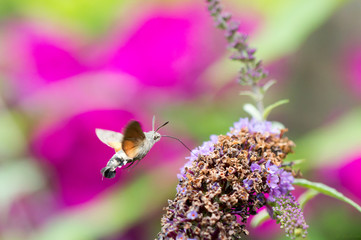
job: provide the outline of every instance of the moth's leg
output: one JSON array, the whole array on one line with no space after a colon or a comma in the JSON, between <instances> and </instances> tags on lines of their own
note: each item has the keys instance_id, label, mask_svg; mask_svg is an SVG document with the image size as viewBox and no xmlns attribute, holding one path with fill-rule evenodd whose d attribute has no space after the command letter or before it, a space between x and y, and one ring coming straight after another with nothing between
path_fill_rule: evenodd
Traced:
<instances>
[{"instance_id":1,"label":"moth's leg","mask_svg":"<svg viewBox=\"0 0 361 240\"><path fill-rule=\"evenodd\" d=\"M136 166L135 164L132 168L133 169L134 168L139 164L140 160L137 160Z\"/></svg>"},{"instance_id":2,"label":"moth's leg","mask_svg":"<svg viewBox=\"0 0 361 240\"><path fill-rule=\"evenodd\" d=\"M130 165L129 165L124 169L127 169L132 166L135 162L136 161L132 161Z\"/></svg>"}]
</instances>

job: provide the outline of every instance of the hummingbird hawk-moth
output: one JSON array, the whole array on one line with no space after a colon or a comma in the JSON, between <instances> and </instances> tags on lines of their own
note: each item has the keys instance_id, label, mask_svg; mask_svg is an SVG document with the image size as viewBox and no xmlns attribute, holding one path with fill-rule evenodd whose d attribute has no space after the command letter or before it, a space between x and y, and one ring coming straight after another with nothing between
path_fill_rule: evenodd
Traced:
<instances>
[{"instance_id":1,"label":"hummingbird hawk-moth","mask_svg":"<svg viewBox=\"0 0 361 240\"><path fill-rule=\"evenodd\" d=\"M104 143L115 150L116 153L111 157L106 166L101 170L101 174L106 178L111 178L115 177L116 169L124 166L128 163L132 163L128 167L139 161L143 159L150 150L154 144L160 140L161 136L157 131L162 127L169 123L167 122L162 125L155 130L154 131L155 117L153 117L152 127L152 131L147 132L143 132L140 123L137 121L130 121L126 126L123 134L113 131L100 129L96 129L96 134L99 139Z\"/></svg>"}]
</instances>

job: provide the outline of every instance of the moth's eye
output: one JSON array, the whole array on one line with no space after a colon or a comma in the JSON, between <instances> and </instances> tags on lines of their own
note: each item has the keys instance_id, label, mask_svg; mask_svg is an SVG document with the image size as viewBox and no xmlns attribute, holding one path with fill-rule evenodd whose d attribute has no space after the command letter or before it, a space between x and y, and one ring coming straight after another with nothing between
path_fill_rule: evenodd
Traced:
<instances>
[{"instance_id":1,"label":"moth's eye","mask_svg":"<svg viewBox=\"0 0 361 240\"><path fill-rule=\"evenodd\" d=\"M160 137L157 135L156 135L154 136L154 140L156 140Z\"/></svg>"}]
</instances>

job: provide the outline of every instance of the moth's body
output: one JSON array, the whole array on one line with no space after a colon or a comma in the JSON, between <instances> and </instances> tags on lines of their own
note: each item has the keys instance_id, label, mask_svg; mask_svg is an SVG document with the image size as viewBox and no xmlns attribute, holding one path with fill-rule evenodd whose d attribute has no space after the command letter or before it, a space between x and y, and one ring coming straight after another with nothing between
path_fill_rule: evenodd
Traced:
<instances>
[{"instance_id":1,"label":"moth's body","mask_svg":"<svg viewBox=\"0 0 361 240\"><path fill-rule=\"evenodd\" d=\"M161 139L161 135L154 130L154 118L153 121L153 130L148 132L143 132L138 121L132 121L125 127L124 136L123 134L107 130L96 129L96 133L99 139L104 143L109 146L113 148L116 152L108 162L105 168L101 170L102 175L107 178L112 178L115 176L115 172L118 167L120 168L129 163L133 164L134 162L142 160L147 154L155 143Z\"/></svg>"},{"instance_id":2,"label":"moth's body","mask_svg":"<svg viewBox=\"0 0 361 240\"><path fill-rule=\"evenodd\" d=\"M110 159L107 164L106 167L101 170L102 175L107 178L112 178L115 176L115 172L116 168L120 168L128 163L133 161L133 160L127 157L123 150L119 150L121 151L116 152Z\"/></svg>"},{"instance_id":3,"label":"moth's body","mask_svg":"<svg viewBox=\"0 0 361 240\"><path fill-rule=\"evenodd\" d=\"M136 155L135 160L140 160L145 157L155 143L160 140L161 136L160 134L154 131L144 132L146 140L142 142L142 143L137 156Z\"/></svg>"}]
</instances>

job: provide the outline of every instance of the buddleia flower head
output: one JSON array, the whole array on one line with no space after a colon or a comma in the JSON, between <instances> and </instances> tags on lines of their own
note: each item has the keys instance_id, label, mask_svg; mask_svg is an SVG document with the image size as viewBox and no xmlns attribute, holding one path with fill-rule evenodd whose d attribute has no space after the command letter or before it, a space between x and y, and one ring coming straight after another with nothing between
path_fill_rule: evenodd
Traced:
<instances>
[{"instance_id":1,"label":"buddleia flower head","mask_svg":"<svg viewBox=\"0 0 361 240\"><path fill-rule=\"evenodd\" d=\"M174 200L170 200L162 220L162 228L158 239L177 239L181 236L187 239L238 239L248 234L245 224L250 216L256 214L257 210L268 202L274 202L276 198L292 190L293 175L290 171L282 168L282 161L292 150L294 143L284 136L284 130L271 128L270 122L263 122L252 119L239 119L226 135L212 136L211 140L203 143L200 147L196 148L181 171L177 188L177 193Z\"/></svg>"}]
</instances>

